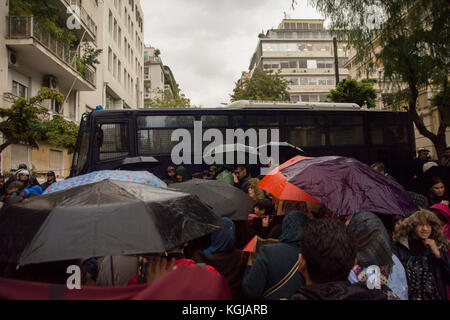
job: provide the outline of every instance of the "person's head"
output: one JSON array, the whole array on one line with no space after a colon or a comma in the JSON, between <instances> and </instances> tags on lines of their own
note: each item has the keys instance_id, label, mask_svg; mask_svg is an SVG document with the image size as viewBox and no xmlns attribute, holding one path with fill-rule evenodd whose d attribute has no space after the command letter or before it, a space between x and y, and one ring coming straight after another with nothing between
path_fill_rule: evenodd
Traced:
<instances>
[{"instance_id":1,"label":"person's head","mask_svg":"<svg viewBox=\"0 0 450 320\"><path fill-rule=\"evenodd\" d=\"M217 173L218 169L217 166L213 166L215 165L211 166L210 165L208 172L209 172L209 176L211 177L215 177Z\"/></svg>"},{"instance_id":2,"label":"person's head","mask_svg":"<svg viewBox=\"0 0 450 320\"><path fill-rule=\"evenodd\" d=\"M268 199L260 199L262 200L258 200L254 206L254 214L255 214L260 217L262 217L268 215L272 215L274 210L274 207L272 201Z\"/></svg>"},{"instance_id":3,"label":"person's head","mask_svg":"<svg viewBox=\"0 0 450 320\"><path fill-rule=\"evenodd\" d=\"M174 176L176 174L175 167L171 166L170 165L167 169L167 175L170 177Z\"/></svg>"},{"instance_id":4,"label":"person's head","mask_svg":"<svg viewBox=\"0 0 450 320\"><path fill-rule=\"evenodd\" d=\"M424 160L429 159L429 152L431 152L427 149L423 148L419 148L418 153L418 157L419 159L423 159Z\"/></svg>"},{"instance_id":5,"label":"person's head","mask_svg":"<svg viewBox=\"0 0 450 320\"><path fill-rule=\"evenodd\" d=\"M222 217L222 220L226 223L228 227L211 233L211 244L204 252L205 254L210 255L221 253L229 252L235 248L235 226L234 222L230 219L226 217Z\"/></svg>"},{"instance_id":6,"label":"person's head","mask_svg":"<svg viewBox=\"0 0 450 320\"><path fill-rule=\"evenodd\" d=\"M344 224L338 220L332 219L315 219L308 222L308 225L301 231L300 238L299 271L303 276L307 285L347 280L349 274L356 262L356 250L353 239Z\"/></svg>"},{"instance_id":7,"label":"person's head","mask_svg":"<svg viewBox=\"0 0 450 320\"><path fill-rule=\"evenodd\" d=\"M312 219L316 219L320 218L331 217L333 214L323 203L306 202L307 213L309 218Z\"/></svg>"},{"instance_id":8,"label":"person's head","mask_svg":"<svg viewBox=\"0 0 450 320\"><path fill-rule=\"evenodd\" d=\"M184 166L178 166L176 170L176 174L175 176L178 182L182 182L186 180L186 170Z\"/></svg>"},{"instance_id":9,"label":"person's head","mask_svg":"<svg viewBox=\"0 0 450 320\"><path fill-rule=\"evenodd\" d=\"M204 170L203 172L202 170L202 179L208 179L209 177L209 172L208 170Z\"/></svg>"},{"instance_id":10,"label":"person's head","mask_svg":"<svg viewBox=\"0 0 450 320\"><path fill-rule=\"evenodd\" d=\"M0 189L3 188L4 184L5 184L5 180L4 176L0 174Z\"/></svg>"},{"instance_id":11,"label":"person's head","mask_svg":"<svg viewBox=\"0 0 450 320\"><path fill-rule=\"evenodd\" d=\"M445 249L450 248L450 243L448 238L442 233L440 221L439 220L434 213L428 210L420 210L403 220L393 236L394 242L400 242L404 239L414 239L418 240L431 239L435 240L438 247L442 247Z\"/></svg>"},{"instance_id":12,"label":"person's head","mask_svg":"<svg viewBox=\"0 0 450 320\"><path fill-rule=\"evenodd\" d=\"M7 192L8 195L13 195L24 196L24 192L25 186L23 182L17 181L13 181L8 185Z\"/></svg>"},{"instance_id":13,"label":"person's head","mask_svg":"<svg viewBox=\"0 0 450 320\"><path fill-rule=\"evenodd\" d=\"M253 200L257 201L265 198L265 194L263 190L257 187L260 181L258 178L252 178L248 180L247 190L248 194Z\"/></svg>"},{"instance_id":14,"label":"person's head","mask_svg":"<svg viewBox=\"0 0 450 320\"><path fill-rule=\"evenodd\" d=\"M371 212L362 212L353 215L350 220L347 228L351 235L354 239L357 250L357 254L358 264L364 268L372 265L383 266L392 266L393 262L392 257L391 238L381 219Z\"/></svg>"},{"instance_id":15,"label":"person's head","mask_svg":"<svg viewBox=\"0 0 450 320\"><path fill-rule=\"evenodd\" d=\"M430 197L444 197L445 193L445 186L442 179L439 177L435 176L431 178L430 183L429 182L430 188L428 189L428 193Z\"/></svg>"},{"instance_id":16,"label":"person's head","mask_svg":"<svg viewBox=\"0 0 450 320\"><path fill-rule=\"evenodd\" d=\"M19 169L17 173L17 180L23 182L25 185L28 182L30 174L28 170L24 169Z\"/></svg>"},{"instance_id":17,"label":"person's head","mask_svg":"<svg viewBox=\"0 0 450 320\"><path fill-rule=\"evenodd\" d=\"M371 168L374 170L384 175L386 174L385 167L384 163L382 162L377 162L373 164L372 163Z\"/></svg>"},{"instance_id":18,"label":"person's head","mask_svg":"<svg viewBox=\"0 0 450 320\"><path fill-rule=\"evenodd\" d=\"M441 225L443 225L450 224L450 208L446 205L442 203L438 203L430 207L430 211L432 211L437 216L441 223Z\"/></svg>"},{"instance_id":19,"label":"person's head","mask_svg":"<svg viewBox=\"0 0 450 320\"><path fill-rule=\"evenodd\" d=\"M309 219L307 215L300 211L296 210L290 212L284 217L282 225L282 232L279 241L285 243L291 244L297 246L299 245L300 234L307 224Z\"/></svg>"},{"instance_id":20,"label":"person's head","mask_svg":"<svg viewBox=\"0 0 450 320\"><path fill-rule=\"evenodd\" d=\"M53 171L49 171L47 174L47 181L48 183L52 183L56 182L56 176L54 172Z\"/></svg>"},{"instance_id":21,"label":"person's head","mask_svg":"<svg viewBox=\"0 0 450 320\"><path fill-rule=\"evenodd\" d=\"M246 177L247 175L247 168L243 165L237 165L234 170L234 172L238 179L240 180Z\"/></svg>"},{"instance_id":22,"label":"person's head","mask_svg":"<svg viewBox=\"0 0 450 320\"><path fill-rule=\"evenodd\" d=\"M23 170L28 170L27 165L23 163L21 164L19 164L18 169L18 170L25 169Z\"/></svg>"}]
</instances>

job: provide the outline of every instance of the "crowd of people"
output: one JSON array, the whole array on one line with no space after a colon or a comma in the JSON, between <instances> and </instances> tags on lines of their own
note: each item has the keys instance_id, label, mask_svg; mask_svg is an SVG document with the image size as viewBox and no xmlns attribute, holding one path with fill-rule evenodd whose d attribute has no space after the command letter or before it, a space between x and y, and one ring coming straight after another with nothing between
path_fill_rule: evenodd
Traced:
<instances>
[{"instance_id":1,"label":"crowd of people","mask_svg":"<svg viewBox=\"0 0 450 320\"><path fill-rule=\"evenodd\" d=\"M84 273L84 285L114 287L144 284L151 285L179 267L202 267L204 271L225 278L233 300L265 299L272 300L321 300L325 299L352 300L364 299L379 300L448 300L450 296L450 212L447 184L449 176L425 175L434 167L450 167L450 161L443 160L439 163L430 161L427 150L420 150L415 164L422 169L411 174L422 187L410 190L405 186L419 210L406 216L380 214L375 212L363 212L352 215L338 215L320 203L285 201L277 199L257 186L263 177L252 177L249 170L243 165L236 165L232 171L212 165L208 170L192 174L193 178L212 180L224 180L246 193L254 202L253 209L244 223L222 217L223 222L229 227L212 233L201 239L197 239L160 254L105 257L96 257L78 262ZM4 205L21 201L27 195L40 193L55 181L54 173L49 172L47 182L41 186L30 175L26 168L20 168L12 180L2 184ZM47 264L37 272L32 267L15 270L0 276L31 281L65 284L65 278L54 275L72 262ZM188 181L187 168L169 166L164 181L169 185ZM372 169L389 178L395 180L382 162L372 164ZM195 287L195 279L184 279ZM450 147L445 153L450 160ZM249 243L255 244L249 249Z\"/></svg>"}]
</instances>

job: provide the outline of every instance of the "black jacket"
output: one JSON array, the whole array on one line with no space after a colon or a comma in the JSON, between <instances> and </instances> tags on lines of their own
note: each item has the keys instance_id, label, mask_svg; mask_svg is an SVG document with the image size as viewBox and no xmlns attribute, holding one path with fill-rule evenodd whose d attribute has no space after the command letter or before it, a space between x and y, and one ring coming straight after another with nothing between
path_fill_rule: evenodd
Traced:
<instances>
[{"instance_id":1,"label":"black jacket","mask_svg":"<svg viewBox=\"0 0 450 320\"><path fill-rule=\"evenodd\" d=\"M343 281L339 282L333 282L321 284L317 284L304 287L291 297L292 300L387 300L386 294L381 290L376 289L370 290L365 285L358 283L352 284L348 281Z\"/></svg>"},{"instance_id":2,"label":"black jacket","mask_svg":"<svg viewBox=\"0 0 450 320\"><path fill-rule=\"evenodd\" d=\"M436 258L429 248L427 247L425 251L425 256L429 257L431 265L431 270L435 278L436 283L439 294L443 300L447 300L446 284L450 284L450 258L446 251L440 249L441 257L440 259ZM413 255L411 251L404 245L400 243L396 243L396 249L397 255L400 260L405 268L406 269L408 262ZM408 283L410 280L408 278Z\"/></svg>"}]
</instances>

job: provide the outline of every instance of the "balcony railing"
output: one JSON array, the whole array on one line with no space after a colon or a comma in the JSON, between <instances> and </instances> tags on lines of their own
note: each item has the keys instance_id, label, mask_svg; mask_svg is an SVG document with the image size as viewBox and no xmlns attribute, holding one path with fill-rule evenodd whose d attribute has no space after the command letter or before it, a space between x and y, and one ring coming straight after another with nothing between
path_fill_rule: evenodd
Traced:
<instances>
[{"instance_id":1,"label":"balcony railing","mask_svg":"<svg viewBox=\"0 0 450 320\"><path fill-rule=\"evenodd\" d=\"M79 11L73 13L78 16L79 20L81 20L87 27L92 34L96 37L97 35L97 25L81 4L81 0L61 0L68 6L77 6L78 9L79 7Z\"/></svg>"},{"instance_id":2,"label":"balcony railing","mask_svg":"<svg viewBox=\"0 0 450 320\"><path fill-rule=\"evenodd\" d=\"M77 51L69 48L59 41L51 34L43 29L35 19L31 16L25 16L23 17L7 17L7 33L6 37L9 39L27 39L32 38L37 41L43 46L50 51L71 68L94 86L96 82L96 72L94 68L86 66L86 72L83 74L78 71L77 68L76 62L78 55Z\"/></svg>"}]
</instances>

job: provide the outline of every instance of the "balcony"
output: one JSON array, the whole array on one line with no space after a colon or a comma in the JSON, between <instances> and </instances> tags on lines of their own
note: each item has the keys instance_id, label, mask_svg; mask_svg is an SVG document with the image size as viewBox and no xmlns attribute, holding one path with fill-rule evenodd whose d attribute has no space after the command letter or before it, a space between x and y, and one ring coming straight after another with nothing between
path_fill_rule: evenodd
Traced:
<instances>
[{"instance_id":1,"label":"balcony","mask_svg":"<svg viewBox=\"0 0 450 320\"><path fill-rule=\"evenodd\" d=\"M96 82L96 70L86 65L86 71L82 74L78 72L76 64L78 53L74 50L67 48L52 35L44 30L33 17L7 17L6 43L7 47L13 50L17 55L18 65L23 68L27 67L38 71L44 74L50 74L71 84L75 78L77 79L73 88L80 91L94 91Z\"/></svg>"},{"instance_id":2,"label":"balcony","mask_svg":"<svg viewBox=\"0 0 450 320\"><path fill-rule=\"evenodd\" d=\"M60 11L64 13L64 18L67 19L68 17L69 8L71 9L76 5L76 11L72 10L74 16L82 28L83 29L74 29L73 31L77 34L79 38L81 38L85 30L86 32L84 40L93 41L95 42L97 35L97 26L92 17L88 13L84 6L81 4L81 0L53 0L55 3L64 5L64 10Z\"/></svg>"}]
</instances>

